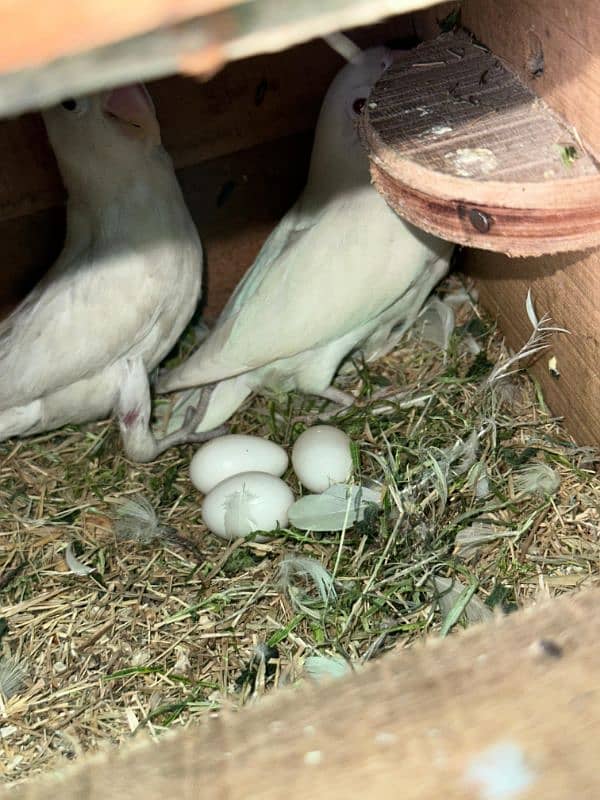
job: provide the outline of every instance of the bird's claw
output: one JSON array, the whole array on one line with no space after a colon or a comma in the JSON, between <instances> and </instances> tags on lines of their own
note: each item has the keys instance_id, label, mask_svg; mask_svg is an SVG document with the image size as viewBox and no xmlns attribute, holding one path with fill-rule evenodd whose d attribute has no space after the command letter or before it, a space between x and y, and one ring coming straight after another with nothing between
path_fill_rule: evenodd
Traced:
<instances>
[{"instance_id":1,"label":"bird's claw","mask_svg":"<svg viewBox=\"0 0 600 800\"><path fill-rule=\"evenodd\" d=\"M229 428L226 424L209 431L198 433L187 433L186 442L191 443L203 443L219 436L225 435L229 432Z\"/></svg>"}]
</instances>

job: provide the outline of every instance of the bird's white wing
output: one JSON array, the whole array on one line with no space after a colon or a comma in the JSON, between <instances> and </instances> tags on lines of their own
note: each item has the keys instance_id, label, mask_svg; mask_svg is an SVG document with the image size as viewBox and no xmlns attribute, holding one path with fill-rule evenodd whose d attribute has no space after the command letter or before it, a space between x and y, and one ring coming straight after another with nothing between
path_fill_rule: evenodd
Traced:
<instances>
[{"instance_id":1,"label":"bird's white wing","mask_svg":"<svg viewBox=\"0 0 600 800\"><path fill-rule=\"evenodd\" d=\"M220 315L218 325L220 325L230 318L236 315L249 298L257 294L271 267L280 257L297 239L304 232L319 220L306 218L302 211L301 202L297 202L284 216L265 241L255 260L236 287Z\"/></svg>"},{"instance_id":2,"label":"bird's white wing","mask_svg":"<svg viewBox=\"0 0 600 800\"><path fill-rule=\"evenodd\" d=\"M378 316L402 294L437 255L432 249L395 215L372 187L368 186L332 203L311 227L289 231L275 258L268 260L261 253L230 306L208 338L188 360L165 376L160 388L165 391L222 380L323 345L352 331Z\"/></svg>"},{"instance_id":3,"label":"bird's white wing","mask_svg":"<svg viewBox=\"0 0 600 800\"><path fill-rule=\"evenodd\" d=\"M148 261L156 255L136 253L124 246L99 255L88 252L69 264L61 257L40 284L0 327L0 408L25 404L80 379L91 375L129 353L135 353L154 326L164 306L165 288L158 268L149 268Z\"/></svg>"}]
</instances>

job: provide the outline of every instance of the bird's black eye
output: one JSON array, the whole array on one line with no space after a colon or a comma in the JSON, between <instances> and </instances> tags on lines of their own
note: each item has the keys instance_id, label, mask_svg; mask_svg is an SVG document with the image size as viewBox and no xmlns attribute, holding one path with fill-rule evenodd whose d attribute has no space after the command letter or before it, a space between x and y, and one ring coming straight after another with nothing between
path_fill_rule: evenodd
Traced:
<instances>
[{"instance_id":1,"label":"bird's black eye","mask_svg":"<svg viewBox=\"0 0 600 800\"><path fill-rule=\"evenodd\" d=\"M354 113L358 115L362 112L366 99L367 98L361 97L355 99L352 106Z\"/></svg>"},{"instance_id":2,"label":"bird's black eye","mask_svg":"<svg viewBox=\"0 0 600 800\"><path fill-rule=\"evenodd\" d=\"M77 107L77 101L73 99L68 99L64 101L61 104L63 108L69 111L74 111Z\"/></svg>"}]
</instances>

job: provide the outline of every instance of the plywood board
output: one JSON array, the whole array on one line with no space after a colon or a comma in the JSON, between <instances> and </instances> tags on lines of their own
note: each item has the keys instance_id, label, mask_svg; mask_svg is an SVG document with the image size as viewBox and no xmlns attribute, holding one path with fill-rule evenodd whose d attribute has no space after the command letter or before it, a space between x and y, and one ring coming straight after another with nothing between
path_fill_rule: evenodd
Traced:
<instances>
[{"instance_id":1,"label":"plywood board","mask_svg":"<svg viewBox=\"0 0 600 800\"><path fill-rule=\"evenodd\" d=\"M581 444L600 445L600 254L598 250L570 255L512 260L501 255L477 251L467 252L463 267L476 279L483 305L498 318L510 346L517 350L529 335L531 329L524 310L524 299L530 286L541 313L548 312L557 322L570 330L572 334L554 337L552 351L533 367L552 413L563 416L570 431ZM568 3L552 0L465 0L461 5L463 23L485 44L510 64L531 89L568 120L597 158L600 154L600 5L594 0L574 0ZM458 3L445 3L440 7L416 14L416 31L425 38L439 34L438 21L457 7ZM553 377L548 367L548 359L555 355L561 377Z\"/></svg>"},{"instance_id":2,"label":"plywood board","mask_svg":"<svg viewBox=\"0 0 600 800\"><path fill-rule=\"evenodd\" d=\"M78 95L134 80L148 80L177 72L185 72L208 77L226 63L259 53L280 51L296 44L346 28L370 24L395 14L402 14L432 5L432 0L263 0L149 0L125 3L118 0L61 0L55 3L40 4L30 0L0 0L0 20L4 43L0 57L0 115L14 114L53 103L67 96Z\"/></svg>"},{"instance_id":3,"label":"plywood board","mask_svg":"<svg viewBox=\"0 0 600 800\"><path fill-rule=\"evenodd\" d=\"M568 2L540 0L465 0L462 14L464 24L476 34L480 40L492 47L497 54L508 61L539 96L577 128L581 137L600 158L600 5L594 0L572 0Z\"/></svg>"},{"instance_id":4,"label":"plywood board","mask_svg":"<svg viewBox=\"0 0 600 800\"><path fill-rule=\"evenodd\" d=\"M322 41L315 41L282 53L259 56L229 65L208 83L181 77L166 78L149 84L158 114L163 142L178 169L314 128L323 96L331 80L344 63L343 59ZM0 220L37 212L64 202L64 194L54 159L39 114L28 114L16 119L0 121ZM361 46L408 36L412 31L411 21L405 17L397 17L387 23L354 30L350 35Z\"/></svg>"},{"instance_id":5,"label":"plywood board","mask_svg":"<svg viewBox=\"0 0 600 800\"><path fill-rule=\"evenodd\" d=\"M216 315L272 228L298 196L304 179L315 125L324 93L344 60L321 40L286 51L230 64L211 81L204 83L181 77L168 78L149 85L157 110L164 144L173 159L184 186L185 195L204 240L208 259L206 300L208 316ZM0 271L0 316L7 313L53 262L64 236L63 206L66 195L39 114L29 114L14 120L0 121L0 232L5 252ZM406 17L396 17L385 24L352 30L352 37L362 48L392 38L400 41L412 33L412 22ZM230 180L237 182L234 194L216 211L216 198Z\"/></svg>"}]
</instances>

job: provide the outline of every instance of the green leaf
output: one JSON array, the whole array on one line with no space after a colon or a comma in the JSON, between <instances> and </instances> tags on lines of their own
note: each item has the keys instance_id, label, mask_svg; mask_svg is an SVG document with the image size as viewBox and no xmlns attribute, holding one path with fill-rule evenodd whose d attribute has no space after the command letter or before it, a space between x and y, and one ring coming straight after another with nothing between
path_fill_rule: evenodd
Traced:
<instances>
[{"instance_id":1,"label":"green leaf","mask_svg":"<svg viewBox=\"0 0 600 800\"><path fill-rule=\"evenodd\" d=\"M373 505L379 505L381 501L380 493L361 485L338 484L331 487L321 494L309 495L301 498L293 504L289 510L289 519L292 525L301 530L324 531L337 531L351 527L356 521L362 521L368 508Z\"/></svg>"}]
</instances>

